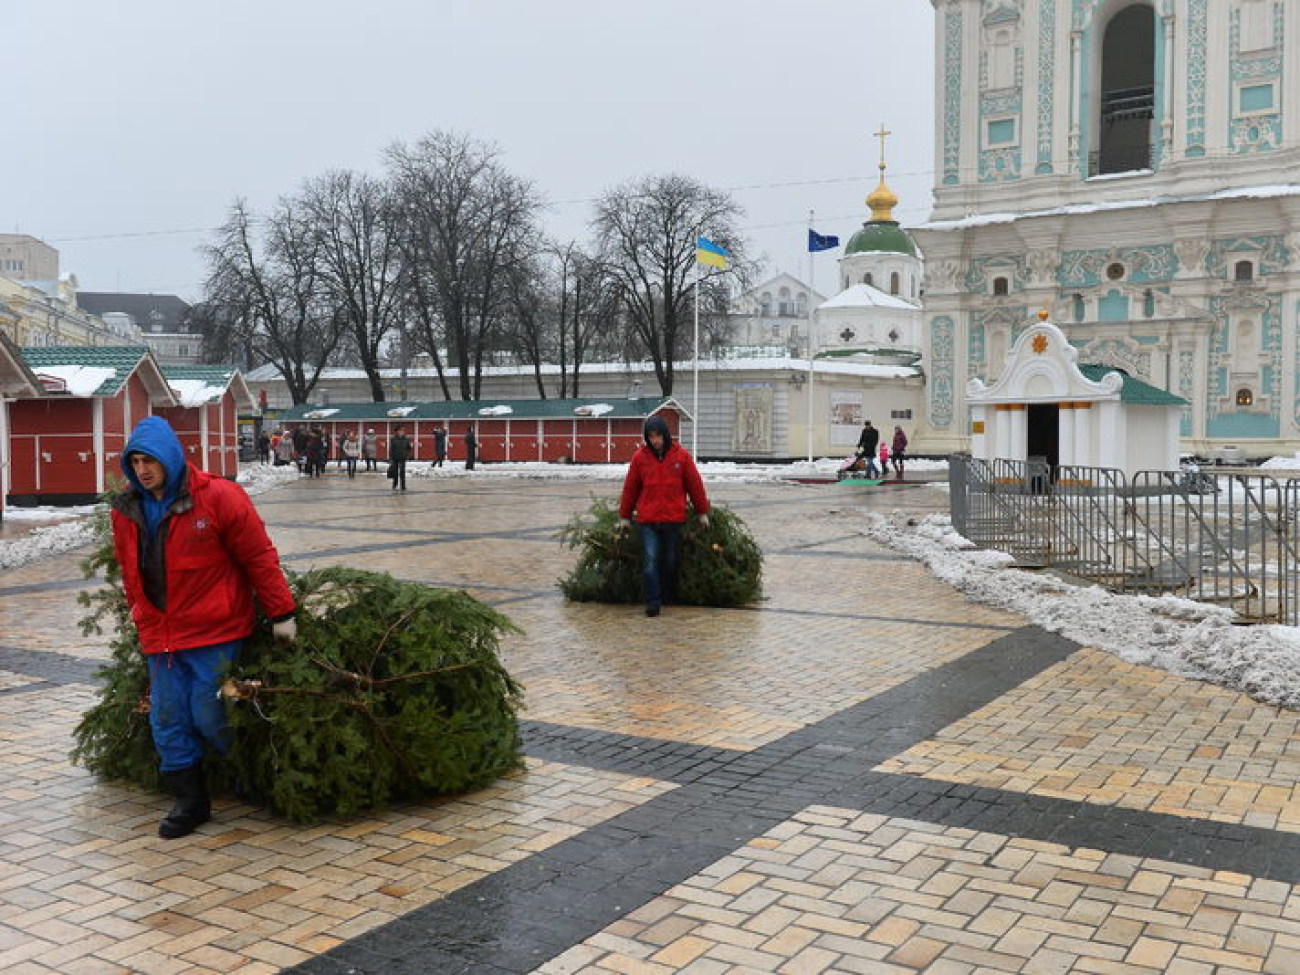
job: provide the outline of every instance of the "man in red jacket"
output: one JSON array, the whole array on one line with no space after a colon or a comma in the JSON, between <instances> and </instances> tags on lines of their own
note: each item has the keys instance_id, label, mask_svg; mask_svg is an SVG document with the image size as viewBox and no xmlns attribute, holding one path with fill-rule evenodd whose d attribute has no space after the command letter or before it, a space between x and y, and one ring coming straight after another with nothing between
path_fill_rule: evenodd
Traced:
<instances>
[{"instance_id":1,"label":"man in red jacket","mask_svg":"<svg viewBox=\"0 0 1300 975\"><path fill-rule=\"evenodd\" d=\"M687 520L687 502L688 498L702 526L707 528L709 504L702 480L690 452L673 441L665 420L653 415L645 422L643 434L646 443L639 447L631 460L622 491L619 513L621 530L629 530L634 511L643 546L643 574L647 616L658 616L662 602L672 600L674 596L682 524Z\"/></svg>"},{"instance_id":2,"label":"man in red jacket","mask_svg":"<svg viewBox=\"0 0 1300 975\"><path fill-rule=\"evenodd\" d=\"M178 802L158 828L163 838L184 837L210 818L210 803L202 766L205 745L226 752L232 737L218 692L223 670L237 658L242 642L255 630L255 595L277 638L291 642L296 636L295 604L265 527L247 494L237 484L187 465L182 445L165 419L149 416L135 428L122 454L122 468L133 489L116 498L111 515L115 556L120 567L124 590L147 662L150 679L150 724L164 783Z\"/></svg>"}]
</instances>

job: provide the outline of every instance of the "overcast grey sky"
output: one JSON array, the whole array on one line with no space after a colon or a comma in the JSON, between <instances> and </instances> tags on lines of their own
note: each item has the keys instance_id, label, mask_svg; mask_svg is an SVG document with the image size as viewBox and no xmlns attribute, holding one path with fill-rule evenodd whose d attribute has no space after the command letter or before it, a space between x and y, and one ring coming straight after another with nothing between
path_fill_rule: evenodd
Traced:
<instances>
[{"instance_id":1,"label":"overcast grey sky","mask_svg":"<svg viewBox=\"0 0 1300 975\"><path fill-rule=\"evenodd\" d=\"M82 289L167 292L198 299L204 270L196 251L239 196L261 211L307 178L338 167L378 172L384 147L442 127L496 143L509 170L532 181L549 202L545 228L558 239L587 241L591 200L611 187L646 174L681 172L735 192L754 251L768 256L771 268L806 276L805 229L810 208L820 232L850 235L867 215L864 198L876 184L880 124L889 130L889 183L903 200L895 215L907 225L929 214L933 161L933 9L929 0L375 0L363 3L334 0L32 0L6 12L7 114L0 184L0 227L45 239L61 251L62 271L76 273ZM817 260L816 284L830 291L833 260L826 254Z\"/></svg>"}]
</instances>

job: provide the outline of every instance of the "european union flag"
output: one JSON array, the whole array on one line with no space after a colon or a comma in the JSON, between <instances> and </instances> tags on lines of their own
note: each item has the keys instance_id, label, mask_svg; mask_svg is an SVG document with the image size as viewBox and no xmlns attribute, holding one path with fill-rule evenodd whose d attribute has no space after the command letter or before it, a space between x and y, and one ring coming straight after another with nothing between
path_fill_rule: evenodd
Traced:
<instances>
[{"instance_id":1,"label":"european union flag","mask_svg":"<svg viewBox=\"0 0 1300 975\"><path fill-rule=\"evenodd\" d=\"M840 242L838 236L832 235L822 235L809 228L808 233L808 252L813 253L838 247Z\"/></svg>"}]
</instances>

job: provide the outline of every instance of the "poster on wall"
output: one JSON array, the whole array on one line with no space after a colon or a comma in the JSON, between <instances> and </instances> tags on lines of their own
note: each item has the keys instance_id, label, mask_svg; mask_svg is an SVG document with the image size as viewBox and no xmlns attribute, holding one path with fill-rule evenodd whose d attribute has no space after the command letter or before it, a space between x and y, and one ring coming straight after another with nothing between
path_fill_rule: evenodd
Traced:
<instances>
[{"instance_id":1,"label":"poster on wall","mask_svg":"<svg viewBox=\"0 0 1300 975\"><path fill-rule=\"evenodd\" d=\"M862 394L853 392L832 392L830 398L830 445L835 446L855 446L858 441L861 427L864 421Z\"/></svg>"},{"instance_id":2,"label":"poster on wall","mask_svg":"<svg viewBox=\"0 0 1300 975\"><path fill-rule=\"evenodd\" d=\"M732 451L741 454L770 454L772 450L772 421L774 397L772 388L767 385L757 386L737 386L734 390L734 420L732 432Z\"/></svg>"}]
</instances>

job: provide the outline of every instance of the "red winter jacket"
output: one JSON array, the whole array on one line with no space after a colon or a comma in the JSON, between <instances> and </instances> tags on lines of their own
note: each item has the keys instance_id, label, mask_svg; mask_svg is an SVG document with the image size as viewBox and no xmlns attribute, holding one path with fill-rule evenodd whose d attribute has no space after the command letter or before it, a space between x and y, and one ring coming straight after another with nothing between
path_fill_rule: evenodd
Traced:
<instances>
[{"instance_id":1,"label":"red winter jacket","mask_svg":"<svg viewBox=\"0 0 1300 975\"><path fill-rule=\"evenodd\" d=\"M697 515L708 513L709 505L702 479L689 452L676 443L671 443L661 460L647 444L639 447L631 460L622 491L619 513L621 518L630 519L634 510L639 523L686 522L688 496Z\"/></svg>"},{"instance_id":2,"label":"red winter jacket","mask_svg":"<svg viewBox=\"0 0 1300 975\"><path fill-rule=\"evenodd\" d=\"M274 547L248 495L235 483L189 466L186 486L163 522L166 537L163 551L166 585L166 610L159 610L145 594L140 567L141 535L146 531L138 493L130 490L118 498L111 513L115 557L121 569L125 593L145 653L162 653L207 646L250 636L255 626L254 591L265 615L274 620L290 616L296 608Z\"/></svg>"}]
</instances>

